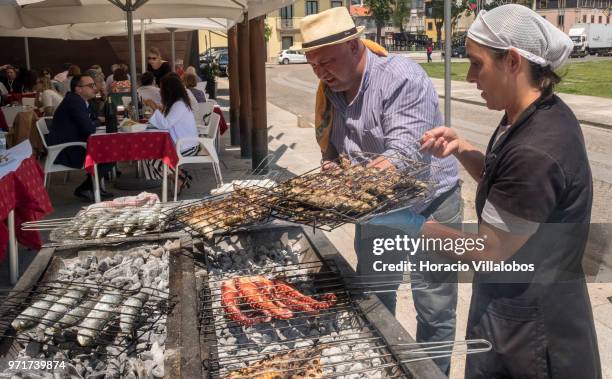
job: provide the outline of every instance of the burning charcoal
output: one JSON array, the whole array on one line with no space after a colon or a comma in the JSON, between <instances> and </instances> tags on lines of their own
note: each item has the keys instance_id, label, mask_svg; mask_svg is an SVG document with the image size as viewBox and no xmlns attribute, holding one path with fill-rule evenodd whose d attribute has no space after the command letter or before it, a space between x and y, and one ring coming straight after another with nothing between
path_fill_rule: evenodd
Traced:
<instances>
[{"instance_id":1,"label":"burning charcoal","mask_svg":"<svg viewBox=\"0 0 612 379\"><path fill-rule=\"evenodd\" d=\"M41 349L41 344L38 342L33 341L28 343L26 347L25 352L28 356L33 357L37 356L40 353Z\"/></svg>"},{"instance_id":2,"label":"burning charcoal","mask_svg":"<svg viewBox=\"0 0 612 379\"><path fill-rule=\"evenodd\" d=\"M88 379L104 379L106 375L106 371L94 371L87 376Z\"/></svg>"}]
</instances>

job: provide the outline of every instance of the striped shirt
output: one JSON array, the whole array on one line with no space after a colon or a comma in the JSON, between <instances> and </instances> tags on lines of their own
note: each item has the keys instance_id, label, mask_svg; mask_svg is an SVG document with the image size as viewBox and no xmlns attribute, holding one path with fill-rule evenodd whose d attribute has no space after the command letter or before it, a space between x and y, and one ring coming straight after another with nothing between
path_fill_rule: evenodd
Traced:
<instances>
[{"instance_id":1,"label":"striped shirt","mask_svg":"<svg viewBox=\"0 0 612 379\"><path fill-rule=\"evenodd\" d=\"M431 81L422 68L410 59L395 55L380 57L367 50L367 61L359 91L353 100L348 105L343 92L334 92L326 87L326 95L334 107L334 117L330 141L338 154L351 154L358 152L368 152L388 155L399 154L431 165L429 173L424 179L432 181L434 185L434 198L453 188L459 180L457 162L453 156L442 159L419 153L418 141L425 132L437 126L443 125L443 119L438 107L438 97ZM422 204L415 207L414 211L419 212L425 209L427 204ZM324 155L325 159L336 158Z\"/></svg>"}]
</instances>

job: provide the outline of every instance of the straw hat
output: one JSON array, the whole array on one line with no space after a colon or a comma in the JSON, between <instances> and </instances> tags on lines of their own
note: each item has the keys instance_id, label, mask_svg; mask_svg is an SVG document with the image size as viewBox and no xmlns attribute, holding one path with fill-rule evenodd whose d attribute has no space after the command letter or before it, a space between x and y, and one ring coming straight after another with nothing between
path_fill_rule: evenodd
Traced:
<instances>
[{"instance_id":1,"label":"straw hat","mask_svg":"<svg viewBox=\"0 0 612 379\"><path fill-rule=\"evenodd\" d=\"M335 7L317 14L307 16L302 19L300 26L300 31L303 39L301 51L305 52L326 46L342 43L360 37L366 27L362 26L356 27L346 7Z\"/></svg>"}]
</instances>

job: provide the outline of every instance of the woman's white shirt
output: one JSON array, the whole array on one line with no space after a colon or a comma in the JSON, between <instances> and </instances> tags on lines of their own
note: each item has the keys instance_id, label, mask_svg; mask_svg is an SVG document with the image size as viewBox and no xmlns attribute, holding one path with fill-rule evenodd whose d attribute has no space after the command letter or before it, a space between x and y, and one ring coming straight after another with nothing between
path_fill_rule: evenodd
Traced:
<instances>
[{"instance_id":1,"label":"woman's white shirt","mask_svg":"<svg viewBox=\"0 0 612 379\"><path fill-rule=\"evenodd\" d=\"M174 103L165 117L161 111L157 110L155 112L149 120L152 125L159 129L168 130L175 144L179 139L186 138L198 138L198 134L193 112L187 107L183 101L179 100ZM181 151L185 151L198 145L199 143L195 140L181 145Z\"/></svg>"},{"instance_id":2,"label":"woman's white shirt","mask_svg":"<svg viewBox=\"0 0 612 379\"><path fill-rule=\"evenodd\" d=\"M51 107L54 109L58 107L61 102L62 102L63 98L60 94L55 91L51 89L47 89L41 93L41 100L43 104L44 107Z\"/></svg>"}]
</instances>

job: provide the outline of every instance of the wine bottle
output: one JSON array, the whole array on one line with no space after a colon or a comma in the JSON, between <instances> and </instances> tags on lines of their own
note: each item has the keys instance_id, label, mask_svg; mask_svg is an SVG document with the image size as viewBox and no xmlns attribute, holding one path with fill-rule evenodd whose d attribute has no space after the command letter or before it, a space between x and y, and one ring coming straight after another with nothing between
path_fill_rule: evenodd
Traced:
<instances>
[{"instance_id":1,"label":"wine bottle","mask_svg":"<svg viewBox=\"0 0 612 379\"><path fill-rule=\"evenodd\" d=\"M117 124L117 114L116 109L113 103L110 95L109 95L105 104L105 113L106 129L106 133L115 133L118 131Z\"/></svg>"}]
</instances>

